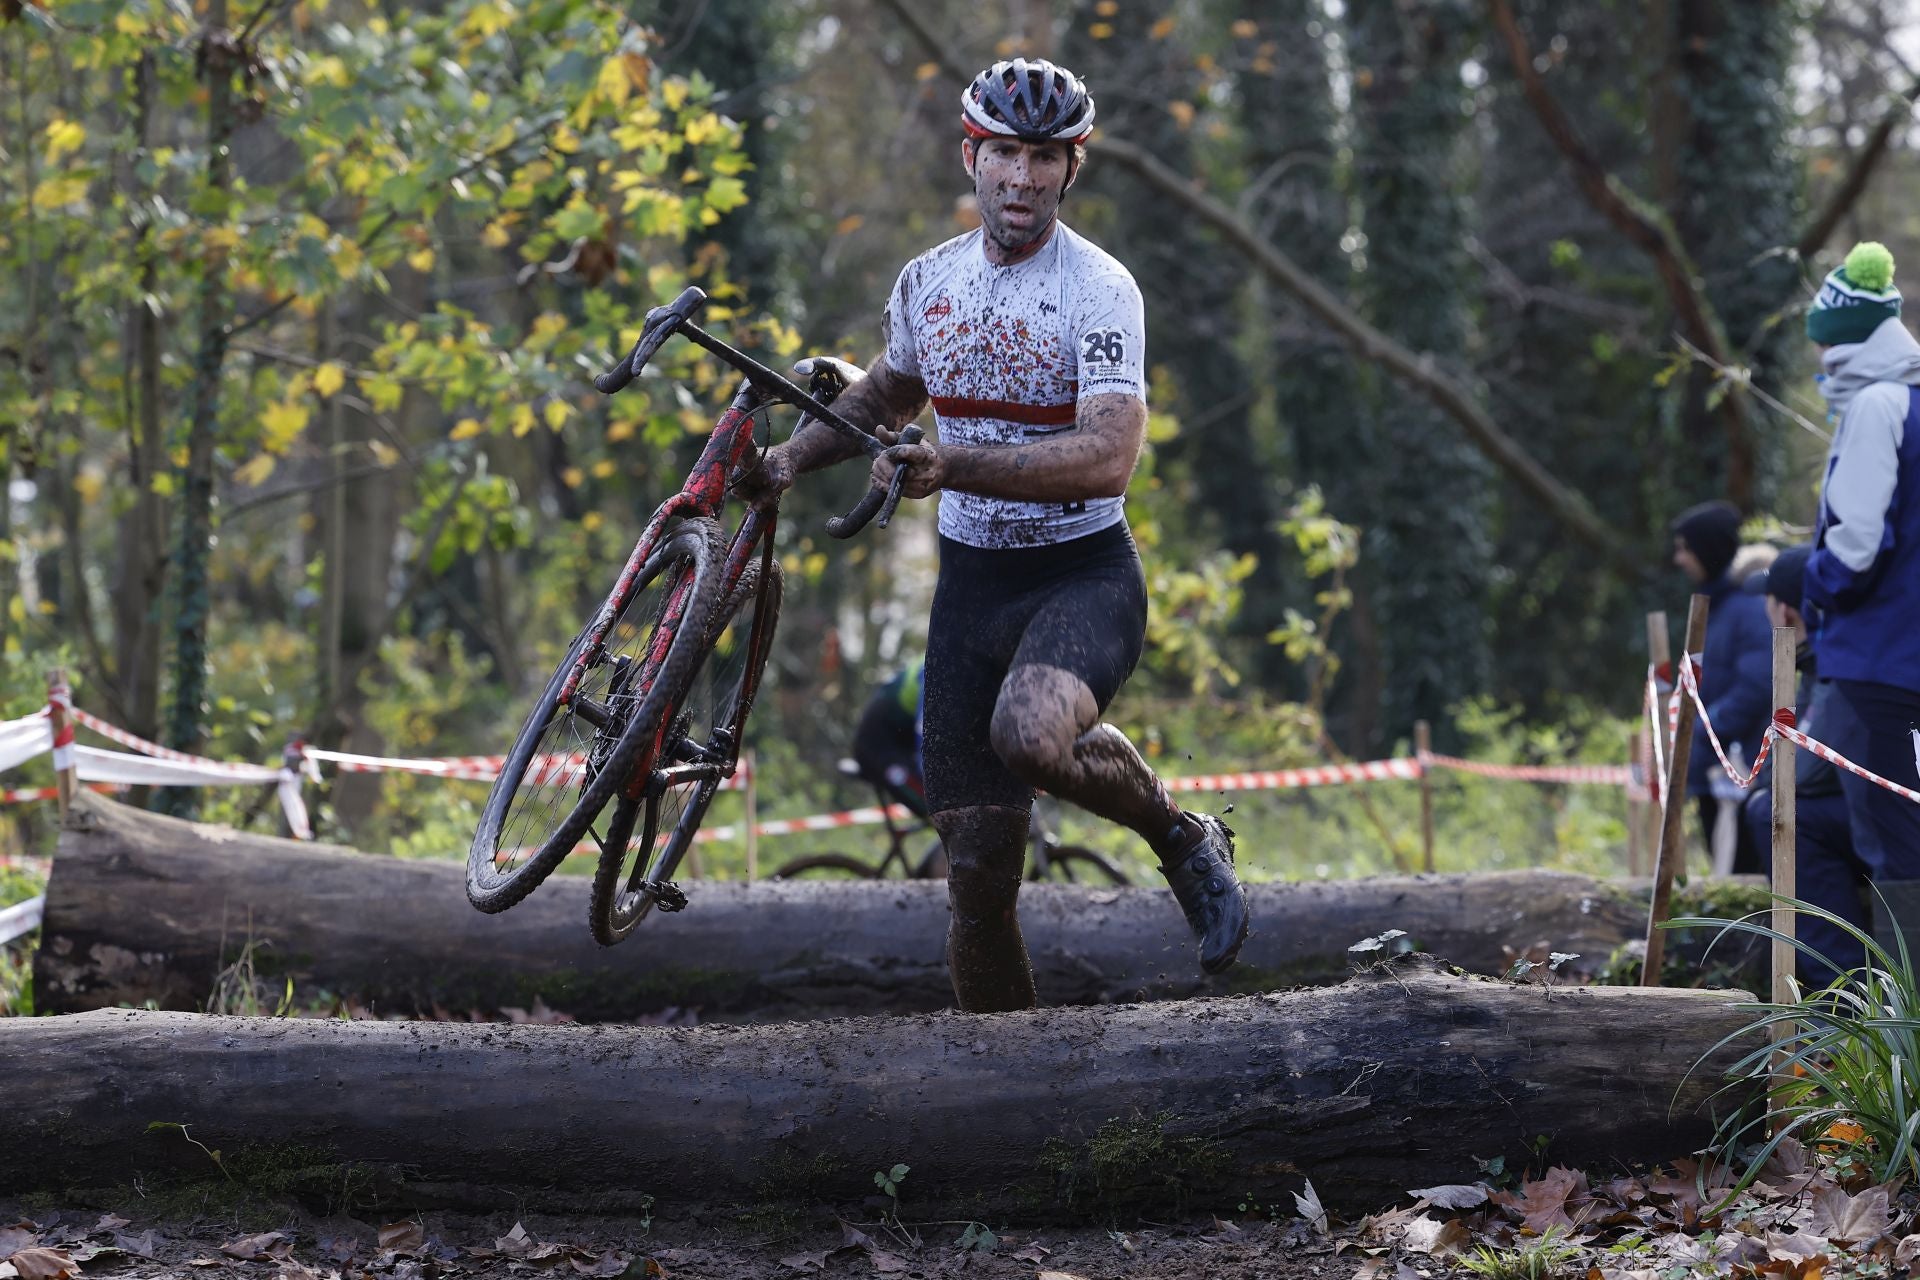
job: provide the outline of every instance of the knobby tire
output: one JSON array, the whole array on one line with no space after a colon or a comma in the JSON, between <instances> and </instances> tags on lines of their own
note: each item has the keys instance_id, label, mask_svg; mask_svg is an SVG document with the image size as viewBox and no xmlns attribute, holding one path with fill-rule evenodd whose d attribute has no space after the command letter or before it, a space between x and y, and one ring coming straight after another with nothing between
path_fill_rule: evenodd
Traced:
<instances>
[{"instance_id":1,"label":"knobby tire","mask_svg":"<svg viewBox=\"0 0 1920 1280\"><path fill-rule=\"evenodd\" d=\"M653 745L657 727L704 650L702 633L712 612L719 584L719 530L714 520L694 518L675 527L649 555L606 633L596 635L597 616L573 643L518 734L489 795L469 853L467 891L470 902L483 912L500 913L527 897L570 853L640 763L639 755ZM503 832L509 830L520 804L533 805L534 796L522 797L523 781L536 758L553 751L541 748L557 725L577 739L583 734L573 710L559 706L559 696L583 649L619 630L633 602L650 589L659 591L662 615L651 620L672 629L665 656L655 667L642 660L636 679L646 682L638 688L627 686L617 694L631 710L617 742L609 745L596 730L592 750L604 751L562 820L552 823L527 861L502 872L497 862ZM544 780L533 785L535 796L546 786ZM651 648L655 628L642 648Z\"/></svg>"}]
</instances>

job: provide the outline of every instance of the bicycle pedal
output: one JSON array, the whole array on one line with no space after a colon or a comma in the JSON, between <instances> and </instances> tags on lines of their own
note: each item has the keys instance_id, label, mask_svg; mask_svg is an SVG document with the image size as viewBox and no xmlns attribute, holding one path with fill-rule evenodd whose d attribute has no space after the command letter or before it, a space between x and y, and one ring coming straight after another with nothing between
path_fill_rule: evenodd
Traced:
<instances>
[{"instance_id":1,"label":"bicycle pedal","mask_svg":"<svg viewBox=\"0 0 1920 1280\"><path fill-rule=\"evenodd\" d=\"M688 900L684 892L673 881L650 881L645 883L644 889L654 898L656 909L665 914L684 910L688 905Z\"/></svg>"}]
</instances>

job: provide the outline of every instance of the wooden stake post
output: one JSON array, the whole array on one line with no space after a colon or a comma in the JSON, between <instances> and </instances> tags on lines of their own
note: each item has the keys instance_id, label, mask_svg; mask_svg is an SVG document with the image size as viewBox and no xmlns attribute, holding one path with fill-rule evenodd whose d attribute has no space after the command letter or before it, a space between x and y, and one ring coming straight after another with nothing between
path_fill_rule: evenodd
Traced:
<instances>
[{"instance_id":1,"label":"wooden stake post","mask_svg":"<svg viewBox=\"0 0 1920 1280\"><path fill-rule=\"evenodd\" d=\"M1423 870L1430 873L1436 870L1435 858L1432 789L1430 770L1427 760L1431 750L1430 723L1421 719L1415 723L1414 730L1416 757L1420 762L1419 775L1423 861Z\"/></svg>"},{"instance_id":2,"label":"wooden stake post","mask_svg":"<svg viewBox=\"0 0 1920 1280\"><path fill-rule=\"evenodd\" d=\"M56 800L59 822L64 826L69 819L76 782L72 750L73 730L67 713L71 696L64 668L54 668L48 674L48 696L56 785Z\"/></svg>"},{"instance_id":3,"label":"wooden stake post","mask_svg":"<svg viewBox=\"0 0 1920 1280\"><path fill-rule=\"evenodd\" d=\"M1771 828L1771 885L1773 893L1784 899L1796 897L1796 746L1786 739L1776 739L1772 751ZM1772 943L1772 1001L1779 1005L1793 1000L1792 981L1796 959L1794 913L1790 906L1776 899L1772 908L1772 927L1779 936ZM1776 708L1796 708L1796 682L1797 638L1793 627L1780 627L1773 630L1772 705ZM1792 1022L1775 1023L1772 1034L1776 1045L1792 1038L1796 1031ZM1781 1067L1784 1054L1776 1054L1776 1067Z\"/></svg>"},{"instance_id":4,"label":"wooden stake post","mask_svg":"<svg viewBox=\"0 0 1920 1280\"><path fill-rule=\"evenodd\" d=\"M1649 805L1635 798L1629 790L1627 804L1626 874L1631 877L1641 874L1644 812ZM1630 744L1630 759L1631 777L1645 779L1649 762L1645 759L1644 732L1636 730Z\"/></svg>"},{"instance_id":5,"label":"wooden stake post","mask_svg":"<svg viewBox=\"0 0 1920 1280\"><path fill-rule=\"evenodd\" d=\"M743 759L745 770L744 794L745 851L746 855L746 879L750 883L758 879L757 854L757 769L753 751L747 751Z\"/></svg>"},{"instance_id":6,"label":"wooden stake post","mask_svg":"<svg viewBox=\"0 0 1920 1280\"><path fill-rule=\"evenodd\" d=\"M1660 926L1668 918L1673 881L1684 862L1684 819L1686 804L1686 783L1696 711L1692 698L1683 695L1679 701L1662 800L1664 806L1656 862L1641 985L1658 987L1664 959L1664 934ZM1690 602L1685 643L1679 661L1688 662L1704 645L1709 603L1707 596L1694 594ZM1679 674L1676 666L1675 681L1678 685Z\"/></svg>"},{"instance_id":7,"label":"wooden stake post","mask_svg":"<svg viewBox=\"0 0 1920 1280\"><path fill-rule=\"evenodd\" d=\"M1672 735L1668 717L1663 682L1657 673L1668 668L1670 660L1670 644L1667 613L1655 610L1646 616L1649 658L1656 675L1654 704L1650 711L1650 730L1661 746L1662 752L1670 749ZM1650 798L1648 804L1644 806L1642 840L1649 856L1657 856L1663 808ZM1664 794L1665 779L1653 776L1654 758L1646 761L1652 790Z\"/></svg>"}]
</instances>

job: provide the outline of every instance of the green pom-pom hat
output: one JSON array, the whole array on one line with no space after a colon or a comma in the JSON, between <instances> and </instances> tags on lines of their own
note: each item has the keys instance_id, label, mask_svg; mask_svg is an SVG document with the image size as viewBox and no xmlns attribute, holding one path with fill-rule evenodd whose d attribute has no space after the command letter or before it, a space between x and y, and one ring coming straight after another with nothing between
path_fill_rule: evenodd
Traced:
<instances>
[{"instance_id":1,"label":"green pom-pom hat","mask_svg":"<svg viewBox=\"0 0 1920 1280\"><path fill-rule=\"evenodd\" d=\"M1809 339L1824 346L1864 342L1885 320L1901 315L1902 297L1892 283L1895 270L1894 256L1882 243L1869 241L1855 244L1840 267L1827 275L1807 315L1806 329Z\"/></svg>"}]
</instances>

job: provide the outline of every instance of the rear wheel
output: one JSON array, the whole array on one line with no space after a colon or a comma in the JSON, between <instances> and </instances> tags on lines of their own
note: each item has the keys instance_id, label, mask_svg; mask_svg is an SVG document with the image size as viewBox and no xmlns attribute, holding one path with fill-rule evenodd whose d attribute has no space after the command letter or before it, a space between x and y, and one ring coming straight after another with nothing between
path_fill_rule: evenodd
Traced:
<instances>
[{"instance_id":1,"label":"rear wheel","mask_svg":"<svg viewBox=\"0 0 1920 1280\"><path fill-rule=\"evenodd\" d=\"M1044 862L1036 862L1029 875L1030 879L1069 883L1086 883L1125 886L1131 883L1130 878L1118 867L1102 855L1081 846L1048 846Z\"/></svg>"},{"instance_id":2,"label":"rear wheel","mask_svg":"<svg viewBox=\"0 0 1920 1280\"><path fill-rule=\"evenodd\" d=\"M881 879L881 870L872 864L847 855L829 853L798 858L780 866L771 873L771 879L838 879L842 878Z\"/></svg>"},{"instance_id":3,"label":"rear wheel","mask_svg":"<svg viewBox=\"0 0 1920 1280\"><path fill-rule=\"evenodd\" d=\"M614 598L610 622L597 615L569 649L516 738L487 799L469 853L467 892L472 905L485 912L501 912L520 901L569 855L634 768L638 754L655 740L653 730L701 649L701 637L683 621L710 617L718 582L716 559L717 528L711 520L690 520L675 528L652 552Z\"/></svg>"},{"instance_id":4,"label":"rear wheel","mask_svg":"<svg viewBox=\"0 0 1920 1280\"><path fill-rule=\"evenodd\" d=\"M590 897L589 922L595 938L606 946L622 941L653 909L679 910L686 900L672 881L725 777L731 774L738 759L744 727L760 685L778 621L784 582L778 564L764 553L746 566L739 581L710 621L702 648L679 698L667 715L649 777L637 797L637 831L617 842L609 838L602 847Z\"/></svg>"}]
</instances>

